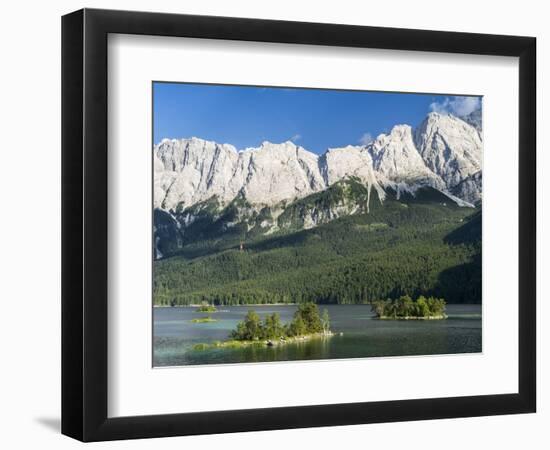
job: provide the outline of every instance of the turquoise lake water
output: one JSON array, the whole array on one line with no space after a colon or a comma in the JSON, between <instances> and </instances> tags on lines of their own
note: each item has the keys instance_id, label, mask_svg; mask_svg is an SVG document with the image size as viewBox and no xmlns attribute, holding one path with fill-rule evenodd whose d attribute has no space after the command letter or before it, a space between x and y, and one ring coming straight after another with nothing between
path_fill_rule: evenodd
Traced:
<instances>
[{"instance_id":1,"label":"turquoise lake water","mask_svg":"<svg viewBox=\"0 0 550 450\"><path fill-rule=\"evenodd\" d=\"M218 322L206 323L191 323L192 319L205 316L204 312L198 314L195 307L154 308L154 333L153 366L166 366L283 361L393 356L473 353L482 351L481 314L481 305L447 305L448 320L376 320L368 305L320 305L320 310L327 309L330 316L331 330L337 334L333 337L271 347L253 346L235 349L222 348L197 351L193 349L194 344L225 340L250 309L256 310L262 318L267 314L278 312L285 323L290 321L296 309L293 305L278 306L267 305L263 306L219 306L220 311L211 315Z\"/></svg>"}]
</instances>

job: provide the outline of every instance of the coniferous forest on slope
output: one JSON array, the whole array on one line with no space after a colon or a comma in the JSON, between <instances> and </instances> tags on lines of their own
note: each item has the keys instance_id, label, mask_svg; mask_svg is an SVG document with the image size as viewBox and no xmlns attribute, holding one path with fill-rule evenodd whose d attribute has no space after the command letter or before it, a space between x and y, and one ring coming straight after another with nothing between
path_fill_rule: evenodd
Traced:
<instances>
[{"instance_id":1,"label":"coniferous forest on slope","mask_svg":"<svg viewBox=\"0 0 550 450\"><path fill-rule=\"evenodd\" d=\"M407 295L415 298L421 295L443 298L448 303L481 303L481 208L459 207L436 196L425 195L418 197L405 196L400 199L390 196L383 202L373 201L369 212L345 216L308 230L289 230L270 235L254 234L239 226L226 233L204 232L199 230L216 230L216 221L206 218L184 236L182 247L154 263L153 293L154 304L167 306L196 304L205 301L215 304L301 303L311 301L321 304L360 304ZM299 201L298 209L309 201L319 202L318 194Z\"/></svg>"}]
</instances>

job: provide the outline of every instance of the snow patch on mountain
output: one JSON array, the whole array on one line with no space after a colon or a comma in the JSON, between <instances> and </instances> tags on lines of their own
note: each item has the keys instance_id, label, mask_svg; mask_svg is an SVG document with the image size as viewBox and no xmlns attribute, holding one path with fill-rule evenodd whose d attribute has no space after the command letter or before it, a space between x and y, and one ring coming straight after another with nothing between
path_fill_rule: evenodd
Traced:
<instances>
[{"instance_id":1,"label":"snow patch on mountain","mask_svg":"<svg viewBox=\"0 0 550 450\"><path fill-rule=\"evenodd\" d=\"M443 192L444 196L445 195L451 200L458 205L458 206L463 207L475 208L475 206L471 203L465 201L447 192Z\"/></svg>"}]
</instances>

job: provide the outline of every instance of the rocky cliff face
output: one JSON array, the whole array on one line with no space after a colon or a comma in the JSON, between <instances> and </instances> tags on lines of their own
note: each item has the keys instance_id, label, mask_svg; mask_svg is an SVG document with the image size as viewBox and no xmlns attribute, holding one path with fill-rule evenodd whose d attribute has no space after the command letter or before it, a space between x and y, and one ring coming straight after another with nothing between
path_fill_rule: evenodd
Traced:
<instances>
[{"instance_id":1,"label":"rocky cliff face","mask_svg":"<svg viewBox=\"0 0 550 450\"><path fill-rule=\"evenodd\" d=\"M464 121L451 115L444 115L437 113L430 113L415 132L415 143L419 153L429 169L444 180L447 189L451 189L466 178L481 170L482 154L482 145L481 136L475 128Z\"/></svg>"},{"instance_id":2,"label":"rocky cliff face","mask_svg":"<svg viewBox=\"0 0 550 450\"><path fill-rule=\"evenodd\" d=\"M380 134L367 148L373 159L373 168L377 175L377 179L384 185L407 185L412 187L420 185L426 185L441 189L446 187L445 183L439 176L430 170L416 148L413 139L413 135L411 127L407 125L399 125L394 127L389 135Z\"/></svg>"},{"instance_id":3,"label":"rocky cliff face","mask_svg":"<svg viewBox=\"0 0 550 450\"><path fill-rule=\"evenodd\" d=\"M450 190L452 194L472 204L477 204L481 202L482 196L482 171L479 171L465 178Z\"/></svg>"}]
</instances>

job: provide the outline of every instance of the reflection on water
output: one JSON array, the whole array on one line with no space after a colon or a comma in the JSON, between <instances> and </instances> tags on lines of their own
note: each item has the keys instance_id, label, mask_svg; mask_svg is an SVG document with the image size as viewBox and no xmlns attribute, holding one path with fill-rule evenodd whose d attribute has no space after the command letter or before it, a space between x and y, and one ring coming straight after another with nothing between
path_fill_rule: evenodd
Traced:
<instances>
[{"instance_id":1,"label":"reflection on water","mask_svg":"<svg viewBox=\"0 0 550 450\"><path fill-rule=\"evenodd\" d=\"M250 346L236 349L222 348L198 351L193 349L194 344L223 341L243 318L249 309L255 309L261 317L278 311L283 322L290 322L296 306L242 306L232 307L224 306L222 310L211 315L219 321L208 323L192 323L191 319L204 316L191 307L165 308L154 308L154 366L167 366L303 360L414 355L425 355L481 352L481 305L447 305L448 320L414 320L404 321L376 320L367 305L321 305L320 309L328 309L331 321L331 329L337 334L333 337L293 343L274 347Z\"/></svg>"}]
</instances>

